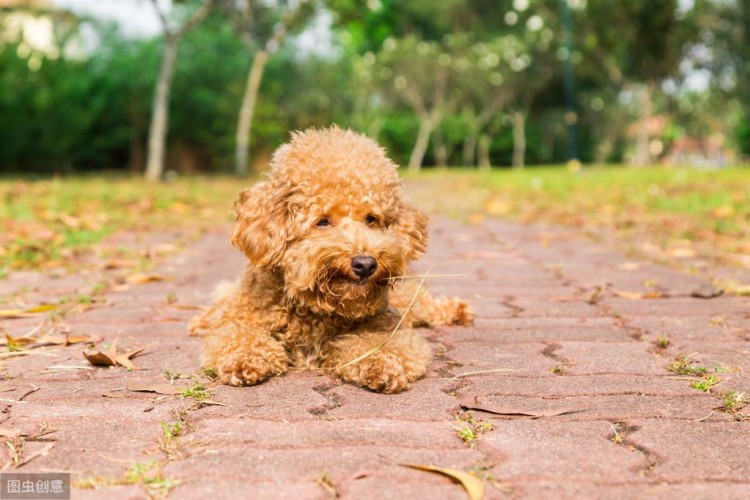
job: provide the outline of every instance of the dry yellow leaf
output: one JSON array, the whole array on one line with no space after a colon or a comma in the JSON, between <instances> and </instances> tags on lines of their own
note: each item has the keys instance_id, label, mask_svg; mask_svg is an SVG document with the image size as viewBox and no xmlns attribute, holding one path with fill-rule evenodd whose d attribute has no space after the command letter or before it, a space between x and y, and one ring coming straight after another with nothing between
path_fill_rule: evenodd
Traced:
<instances>
[{"instance_id":1,"label":"dry yellow leaf","mask_svg":"<svg viewBox=\"0 0 750 500\"><path fill-rule=\"evenodd\" d=\"M713 215L717 218L724 219L735 215L735 210L733 206L728 205L724 205L718 207L713 210Z\"/></svg>"},{"instance_id":2,"label":"dry yellow leaf","mask_svg":"<svg viewBox=\"0 0 750 500\"><path fill-rule=\"evenodd\" d=\"M441 474L447 476L461 484L464 488L470 500L482 500L484 496L484 485L482 481L466 472L454 469L438 467L426 465L399 463L399 465L419 470Z\"/></svg>"},{"instance_id":3,"label":"dry yellow leaf","mask_svg":"<svg viewBox=\"0 0 750 500\"><path fill-rule=\"evenodd\" d=\"M666 251L667 255L671 257L678 258L690 258L695 257L696 253L695 249L687 248L675 248Z\"/></svg>"},{"instance_id":4,"label":"dry yellow leaf","mask_svg":"<svg viewBox=\"0 0 750 500\"><path fill-rule=\"evenodd\" d=\"M18 309L0 310L0 317L6 318L19 317L24 317L28 315L44 312L55 310L59 307L55 304L45 304L23 309Z\"/></svg>"},{"instance_id":5,"label":"dry yellow leaf","mask_svg":"<svg viewBox=\"0 0 750 500\"><path fill-rule=\"evenodd\" d=\"M643 293L639 292L632 292L615 290L614 293L617 297L633 300L652 299L656 299L664 297L663 293L656 291L651 291Z\"/></svg>"},{"instance_id":6,"label":"dry yellow leaf","mask_svg":"<svg viewBox=\"0 0 750 500\"><path fill-rule=\"evenodd\" d=\"M165 281L170 279L172 277L155 274L136 273L127 277L126 280L128 283L138 285L153 282Z\"/></svg>"},{"instance_id":7,"label":"dry yellow leaf","mask_svg":"<svg viewBox=\"0 0 750 500\"><path fill-rule=\"evenodd\" d=\"M484 209L487 214L499 216L508 214L511 210L511 206L508 202L494 198L485 203Z\"/></svg>"}]
</instances>

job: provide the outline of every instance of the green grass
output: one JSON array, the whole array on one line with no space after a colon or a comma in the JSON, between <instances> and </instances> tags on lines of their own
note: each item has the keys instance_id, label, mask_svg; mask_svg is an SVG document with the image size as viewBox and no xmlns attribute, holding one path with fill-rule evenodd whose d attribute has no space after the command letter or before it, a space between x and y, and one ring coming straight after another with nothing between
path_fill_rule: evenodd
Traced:
<instances>
[{"instance_id":1,"label":"green grass","mask_svg":"<svg viewBox=\"0 0 750 500\"><path fill-rule=\"evenodd\" d=\"M707 368L700 366L690 366L695 362L691 360L691 355L686 355L684 356L679 356L672 362L668 365L667 370L672 373L679 375L692 376L702 376L706 375L708 371Z\"/></svg>"},{"instance_id":2,"label":"green grass","mask_svg":"<svg viewBox=\"0 0 750 500\"><path fill-rule=\"evenodd\" d=\"M705 392L710 392L711 388L718 384L722 380L714 375L704 375L699 379L691 382L691 387L697 390Z\"/></svg>"},{"instance_id":3,"label":"green grass","mask_svg":"<svg viewBox=\"0 0 750 500\"><path fill-rule=\"evenodd\" d=\"M197 232L231 221L231 207L238 192L255 181L229 178L185 178L172 183L157 185L147 184L139 178L116 175L100 175L36 180L0 179L0 275L18 269L50 269L58 267L82 266L87 254L95 253L96 247L106 236L119 231L179 230Z\"/></svg>"},{"instance_id":4,"label":"green grass","mask_svg":"<svg viewBox=\"0 0 750 500\"><path fill-rule=\"evenodd\" d=\"M689 246L699 255L725 259L750 252L750 168L728 168L717 171L708 171L686 168L641 168L607 167L585 169L577 174L560 167L543 167L512 171L498 169L488 173L462 169L438 170L424 173L418 177L430 187L413 189L414 195L422 206L456 217L475 219L488 216L501 216L524 222L546 222L588 229L610 229L628 240L636 234L639 243L648 242L666 250L675 246Z\"/></svg>"},{"instance_id":5,"label":"green grass","mask_svg":"<svg viewBox=\"0 0 750 500\"><path fill-rule=\"evenodd\" d=\"M722 406L725 411L731 412L735 412L740 410L747 406L749 399L744 393L739 393L736 391L728 391L723 395L722 402Z\"/></svg>"},{"instance_id":6,"label":"green grass","mask_svg":"<svg viewBox=\"0 0 750 500\"><path fill-rule=\"evenodd\" d=\"M488 173L466 168L424 169L420 175L405 175L409 181L409 194L422 208L474 221L487 217L504 217L523 222L547 222L591 230L608 229L634 244L650 243L666 251L675 246L689 246L699 255L732 261L735 256L750 253L750 168L729 168L718 171L706 171L684 168L633 168L617 167L587 168L575 174L562 167L534 167L521 170L496 169ZM85 265L87 255L96 254L102 239L113 233L124 231L174 230L194 233L231 222L233 203L239 191L255 181L225 177L186 177L172 183L153 185L136 178L119 175L104 174L89 176L36 180L0 179L0 277L18 269L78 268Z\"/></svg>"},{"instance_id":7,"label":"green grass","mask_svg":"<svg viewBox=\"0 0 750 500\"><path fill-rule=\"evenodd\" d=\"M179 395L184 398L190 398L195 400L201 402L211 399L211 394L210 390L206 388L206 386L198 382L194 382L193 385L180 390Z\"/></svg>"}]
</instances>

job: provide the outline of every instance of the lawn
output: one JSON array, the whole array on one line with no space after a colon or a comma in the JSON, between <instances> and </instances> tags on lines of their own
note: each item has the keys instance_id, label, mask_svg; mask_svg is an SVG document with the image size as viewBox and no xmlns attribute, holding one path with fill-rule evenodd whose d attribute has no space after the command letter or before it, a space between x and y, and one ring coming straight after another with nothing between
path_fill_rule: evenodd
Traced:
<instances>
[{"instance_id":1,"label":"lawn","mask_svg":"<svg viewBox=\"0 0 750 500\"><path fill-rule=\"evenodd\" d=\"M250 182L231 178L213 178L193 177L159 185L148 184L138 178L115 175L60 178L33 181L25 180L0 179L0 275L19 269L52 269L62 267L80 268L90 255L99 252L98 245L105 236L121 231L141 232L173 230L187 237L198 235L207 229L222 224L227 225L232 219L231 207L238 192Z\"/></svg>"},{"instance_id":2,"label":"lawn","mask_svg":"<svg viewBox=\"0 0 750 500\"><path fill-rule=\"evenodd\" d=\"M504 169L485 173L467 169L429 170L408 178L410 193L423 208L474 222L486 217L503 217L522 222L544 222L576 227L591 233L607 230L637 250L650 249L652 254L668 259L699 257L726 264L750 266L750 169L730 168L717 171L657 168L638 169L618 167L585 169L578 173L551 167L511 171ZM104 237L118 231L175 231L192 238L213 226L230 224L232 215L231 208L237 193L253 181L224 177L194 177L154 186L135 178L120 176L90 176L33 181L5 179L0 181L0 274L19 269L77 268L83 266L89 256L98 252L98 245Z\"/></svg>"},{"instance_id":3,"label":"lawn","mask_svg":"<svg viewBox=\"0 0 750 500\"><path fill-rule=\"evenodd\" d=\"M414 196L428 209L474 222L488 216L503 217L526 223L541 222L576 227L593 234L606 230L631 249L669 260L697 257L724 264L750 266L750 168L734 168L712 171L683 168L634 168L613 167L585 169L575 174L563 168L529 168L518 171L499 170L490 172L444 170L427 173L420 176L429 188L415 190Z\"/></svg>"}]
</instances>

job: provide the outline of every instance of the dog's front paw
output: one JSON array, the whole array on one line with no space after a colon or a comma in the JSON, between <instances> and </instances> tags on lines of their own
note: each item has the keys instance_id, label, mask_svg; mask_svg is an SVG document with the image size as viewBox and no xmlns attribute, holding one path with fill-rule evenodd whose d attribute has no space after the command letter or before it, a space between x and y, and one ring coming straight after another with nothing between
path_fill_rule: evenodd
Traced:
<instances>
[{"instance_id":1,"label":"dog's front paw","mask_svg":"<svg viewBox=\"0 0 750 500\"><path fill-rule=\"evenodd\" d=\"M461 299L448 297L440 297L436 299L437 319L436 324L469 326L473 324L474 314L472 309L468 302Z\"/></svg>"},{"instance_id":2,"label":"dog's front paw","mask_svg":"<svg viewBox=\"0 0 750 500\"><path fill-rule=\"evenodd\" d=\"M401 361L391 353L377 353L359 362L340 370L340 374L345 380L359 384L377 392L390 393L397 393L408 389L410 380Z\"/></svg>"},{"instance_id":3,"label":"dog's front paw","mask_svg":"<svg viewBox=\"0 0 750 500\"><path fill-rule=\"evenodd\" d=\"M217 361L216 371L219 379L223 384L235 386L254 385L259 383L269 377L282 374L288 369L288 359L285 354L273 353L233 353Z\"/></svg>"}]
</instances>

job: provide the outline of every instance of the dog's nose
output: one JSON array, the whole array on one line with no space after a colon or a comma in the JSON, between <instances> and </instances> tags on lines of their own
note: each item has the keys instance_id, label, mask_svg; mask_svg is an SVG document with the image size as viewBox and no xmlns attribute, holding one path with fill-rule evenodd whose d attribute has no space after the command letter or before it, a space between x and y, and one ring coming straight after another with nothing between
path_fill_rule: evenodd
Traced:
<instances>
[{"instance_id":1,"label":"dog's nose","mask_svg":"<svg viewBox=\"0 0 750 500\"><path fill-rule=\"evenodd\" d=\"M373 274L377 267L377 262L375 258L371 256L367 255L362 255L354 257L351 261L351 267L355 274L361 278L366 278Z\"/></svg>"}]
</instances>

